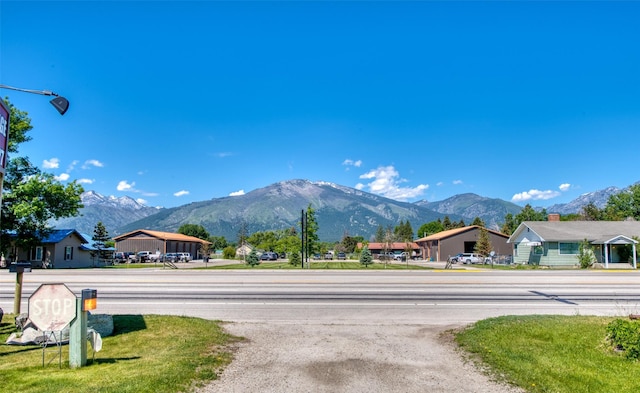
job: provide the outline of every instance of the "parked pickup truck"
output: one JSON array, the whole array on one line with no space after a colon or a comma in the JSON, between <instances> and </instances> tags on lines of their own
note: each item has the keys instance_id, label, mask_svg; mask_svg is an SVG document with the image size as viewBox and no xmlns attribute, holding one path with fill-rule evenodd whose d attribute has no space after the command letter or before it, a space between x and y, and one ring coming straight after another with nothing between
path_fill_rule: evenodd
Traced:
<instances>
[{"instance_id":1,"label":"parked pickup truck","mask_svg":"<svg viewBox=\"0 0 640 393\"><path fill-rule=\"evenodd\" d=\"M136 259L137 261L142 263L147 262L156 262L158 261L161 254L157 253L153 253L149 251L141 251L136 254Z\"/></svg>"}]
</instances>

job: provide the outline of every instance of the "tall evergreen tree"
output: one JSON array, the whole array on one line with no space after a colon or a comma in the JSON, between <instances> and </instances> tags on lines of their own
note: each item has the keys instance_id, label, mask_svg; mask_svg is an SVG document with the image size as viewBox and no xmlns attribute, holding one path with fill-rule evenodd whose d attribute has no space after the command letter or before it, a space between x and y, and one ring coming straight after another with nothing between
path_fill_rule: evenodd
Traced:
<instances>
[{"instance_id":1,"label":"tall evergreen tree","mask_svg":"<svg viewBox=\"0 0 640 393\"><path fill-rule=\"evenodd\" d=\"M384 229L382 225L379 225L377 228L375 235L374 241L377 243L380 243L384 242L385 234L385 233Z\"/></svg>"},{"instance_id":2,"label":"tall evergreen tree","mask_svg":"<svg viewBox=\"0 0 640 393\"><path fill-rule=\"evenodd\" d=\"M486 227L485 223L484 222L480 217L476 216L471 224L472 226L476 225L474 226Z\"/></svg>"},{"instance_id":3,"label":"tall evergreen tree","mask_svg":"<svg viewBox=\"0 0 640 393\"><path fill-rule=\"evenodd\" d=\"M92 239L93 243L93 247L96 248L97 254L96 256L101 259L110 259L110 252L105 250L110 240L110 237L103 223L99 221L94 228Z\"/></svg>"},{"instance_id":4,"label":"tall evergreen tree","mask_svg":"<svg viewBox=\"0 0 640 393\"><path fill-rule=\"evenodd\" d=\"M366 267L373 263L373 258L369 249L367 246L364 246L360 255L360 260L359 258L360 263Z\"/></svg>"},{"instance_id":5,"label":"tall evergreen tree","mask_svg":"<svg viewBox=\"0 0 640 393\"><path fill-rule=\"evenodd\" d=\"M492 245L490 239L489 234L486 228L480 227L477 241L474 248L474 252L475 252L483 256L488 256L492 250Z\"/></svg>"}]
</instances>

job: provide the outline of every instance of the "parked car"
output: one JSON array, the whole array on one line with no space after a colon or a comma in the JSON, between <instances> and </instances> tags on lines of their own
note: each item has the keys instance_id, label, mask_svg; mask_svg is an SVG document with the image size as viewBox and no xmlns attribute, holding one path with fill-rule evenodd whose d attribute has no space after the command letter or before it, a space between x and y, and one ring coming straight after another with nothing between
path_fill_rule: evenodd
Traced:
<instances>
[{"instance_id":1,"label":"parked car","mask_svg":"<svg viewBox=\"0 0 640 393\"><path fill-rule=\"evenodd\" d=\"M136 254L136 260L139 262L143 263L149 261L151 258L151 252L149 251L141 251Z\"/></svg>"},{"instance_id":2,"label":"parked car","mask_svg":"<svg viewBox=\"0 0 640 393\"><path fill-rule=\"evenodd\" d=\"M129 258L130 255L134 253L128 252L115 252L114 255L114 260L115 258L116 262L121 263L126 262Z\"/></svg>"},{"instance_id":3,"label":"parked car","mask_svg":"<svg viewBox=\"0 0 640 393\"><path fill-rule=\"evenodd\" d=\"M313 259L316 260L320 260L321 258L320 254L318 253L316 253L313 255Z\"/></svg>"},{"instance_id":4,"label":"parked car","mask_svg":"<svg viewBox=\"0 0 640 393\"><path fill-rule=\"evenodd\" d=\"M382 261L389 261L394 260L394 258L395 254L391 252L386 252L388 253L382 253L378 254L378 259Z\"/></svg>"},{"instance_id":5,"label":"parked car","mask_svg":"<svg viewBox=\"0 0 640 393\"><path fill-rule=\"evenodd\" d=\"M464 255L463 253L459 253L457 254L448 258L448 262L455 263L460 262L460 258Z\"/></svg>"},{"instance_id":6,"label":"parked car","mask_svg":"<svg viewBox=\"0 0 640 393\"><path fill-rule=\"evenodd\" d=\"M346 254L343 252L339 252L337 255L337 259L340 260L346 260Z\"/></svg>"},{"instance_id":7,"label":"parked car","mask_svg":"<svg viewBox=\"0 0 640 393\"><path fill-rule=\"evenodd\" d=\"M177 262L178 258L177 253L165 253L163 257L163 261L173 262Z\"/></svg>"},{"instance_id":8,"label":"parked car","mask_svg":"<svg viewBox=\"0 0 640 393\"><path fill-rule=\"evenodd\" d=\"M274 252L264 252L259 259L264 260L274 261L278 259L278 255Z\"/></svg>"},{"instance_id":9,"label":"parked car","mask_svg":"<svg viewBox=\"0 0 640 393\"><path fill-rule=\"evenodd\" d=\"M191 254L190 253L182 252L178 252L180 253L176 253L178 263L179 262L188 262L192 260Z\"/></svg>"},{"instance_id":10,"label":"parked car","mask_svg":"<svg viewBox=\"0 0 640 393\"><path fill-rule=\"evenodd\" d=\"M459 261L465 264L467 264L482 263L484 259L481 255L473 253L464 253L459 257Z\"/></svg>"},{"instance_id":11,"label":"parked car","mask_svg":"<svg viewBox=\"0 0 640 393\"><path fill-rule=\"evenodd\" d=\"M326 254L325 252L324 259L327 260L333 260L333 254L329 252L327 252Z\"/></svg>"},{"instance_id":12,"label":"parked car","mask_svg":"<svg viewBox=\"0 0 640 393\"><path fill-rule=\"evenodd\" d=\"M402 253L398 253L394 254L394 260L399 261L406 261L407 259L407 253L405 252L400 252Z\"/></svg>"}]
</instances>

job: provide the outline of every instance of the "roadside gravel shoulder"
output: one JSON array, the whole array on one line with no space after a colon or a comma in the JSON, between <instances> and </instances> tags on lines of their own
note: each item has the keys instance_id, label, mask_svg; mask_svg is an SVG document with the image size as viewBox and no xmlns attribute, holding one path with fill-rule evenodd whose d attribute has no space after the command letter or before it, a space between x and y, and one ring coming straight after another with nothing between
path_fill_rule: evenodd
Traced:
<instances>
[{"instance_id":1,"label":"roadside gravel shoulder","mask_svg":"<svg viewBox=\"0 0 640 393\"><path fill-rule=\"evenodd\" d=\"M252 323L226 323L225 328L229 333L246 339L233 344L236 351L234 361L224 370L219 379L200 389L198 393L230 392L237 393L254 391L264 393L303 392L338 392L361 393L401 392L522 393L522 390L493 381L472 364L466 361L453 342L450 334L444 332L457 326L393 325L356 325L340 324L334 325L275 323L266 324Z\"/></svg>"}]
</instances>

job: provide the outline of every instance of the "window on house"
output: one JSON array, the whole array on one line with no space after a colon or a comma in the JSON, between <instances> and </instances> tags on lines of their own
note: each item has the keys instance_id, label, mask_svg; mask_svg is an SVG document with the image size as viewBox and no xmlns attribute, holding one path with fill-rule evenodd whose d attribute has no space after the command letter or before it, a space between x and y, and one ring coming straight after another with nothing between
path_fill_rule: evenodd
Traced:
<instances>
[{"instance_id":1,"label":"window on house","mask_svg":"<svg viewBox=\"0 0 640 393\"><path fill-rule=\"evenodd\" d=\"M518 256L518 244L516 243L515 242L513 251L514 257L516 257Z\"/></svg>"},{"instance_id":2,"label":"window on house","mask_svg":"<svg viewBox=\"0 0 640 393\"><path fill-rule=\"evenodd\" d=\"M43 252L43 248L42 246L38 246L31 249L30 258L31 261L41 261L42 259Z\"/></svg>"},{"instance_id":3,"label":"window on house","mask_svg":"<svg viewBox=\"0 0 640 393\"><path fill-rule=\"evenodd\" d=\"M579 243L559 243L559 254L563 254L574 255L578 254L579 250Z\"/></svg>"},{"instance_id":4,"label":"window on house","mask_svg":"<svg viewBox=\"0 0 640 393\"><path fill-rule=\"evenodd\" d=\"M65 246L64 253L64 260L72 260L73 256L73 247L71 246Z\"/></svg>"}]
</instances>

